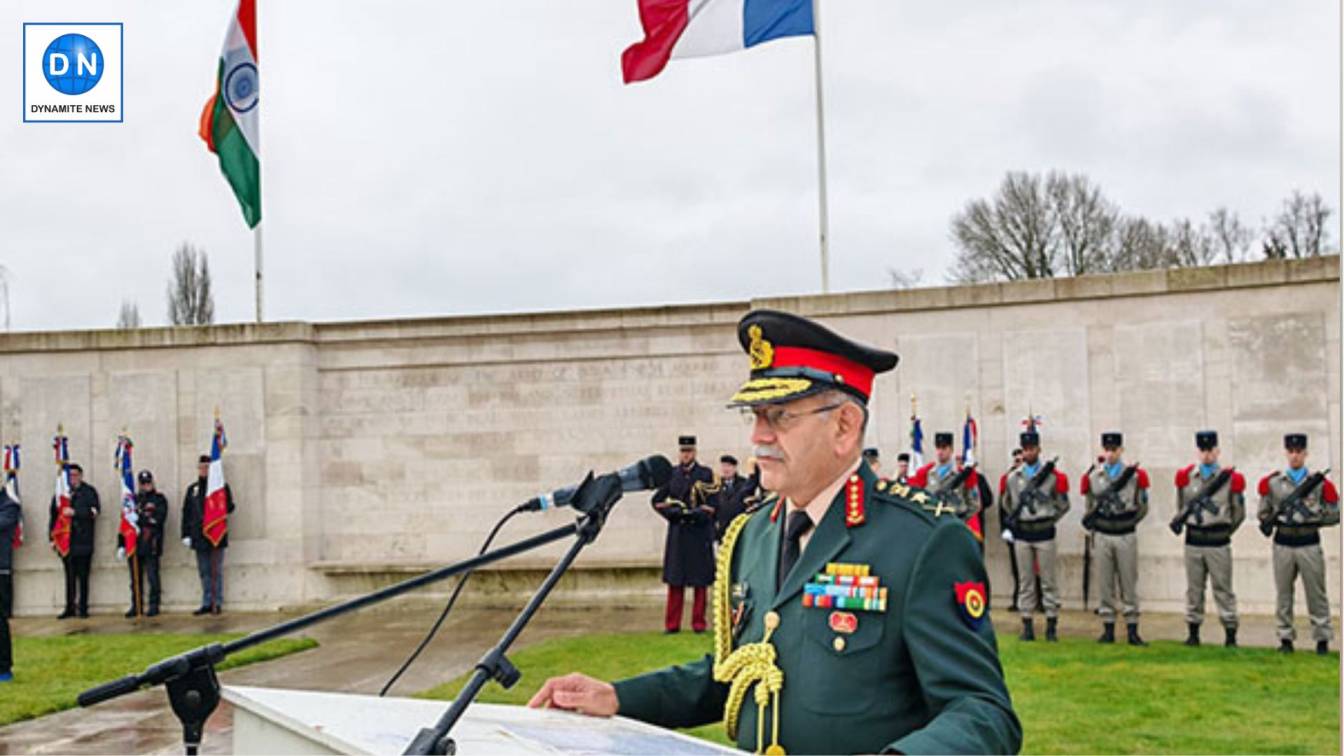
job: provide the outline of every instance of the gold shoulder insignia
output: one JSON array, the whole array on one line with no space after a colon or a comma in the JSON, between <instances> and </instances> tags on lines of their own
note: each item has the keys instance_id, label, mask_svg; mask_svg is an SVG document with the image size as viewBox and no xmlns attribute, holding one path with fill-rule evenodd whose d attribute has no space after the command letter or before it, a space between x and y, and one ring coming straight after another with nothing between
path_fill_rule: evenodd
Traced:
<instances>
[{"instance_id":1,"label":"gold shoulder insignia","mask_svg":"<svg viewBox=\"0 0 1344 756\"><path fill-rule=\"evenodd\" d=\"M755 512L771 505L777 500L778 495L773 492L763 497L755 497L747 499L743 514L753 514Z\"/></svg>"}]
</instances>

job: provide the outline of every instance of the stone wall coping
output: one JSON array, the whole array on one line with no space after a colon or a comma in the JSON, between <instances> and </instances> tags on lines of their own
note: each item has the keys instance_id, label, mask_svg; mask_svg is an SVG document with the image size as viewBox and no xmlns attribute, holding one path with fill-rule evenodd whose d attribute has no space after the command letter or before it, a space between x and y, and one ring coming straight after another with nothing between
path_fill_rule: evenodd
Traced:
<instances>
[{"instance_id":1,"label":"stone wall coping","mask_svg":"<svg viewBox=\"0 0 1344 756\"><path fill-rule=\"evenodd\" d=\"M734 324L748 309L762 307L786 310L809 316L835 316L890 312L992 307L1287 285L1340 281L1340 256L1334 255L1315 258L1278 260L1073 277L907 289L765 297L742 301L579 310L321 322L280 322L146 328L17 332L0 335L0 354L197 347L231 347L286 343L331 344L394 340L592 332L655 327L670 328Z\"/></svg>"}]
</instances>

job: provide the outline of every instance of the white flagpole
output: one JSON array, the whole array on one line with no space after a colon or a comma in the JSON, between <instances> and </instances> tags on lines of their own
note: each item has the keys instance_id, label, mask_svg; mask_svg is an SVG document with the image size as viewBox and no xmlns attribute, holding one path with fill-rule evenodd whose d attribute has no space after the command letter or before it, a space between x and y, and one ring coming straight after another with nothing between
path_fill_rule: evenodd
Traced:
<instances>
[{"instance_id":1,"label":"white flagpole","mask_svg":"<svg viewBox=\"0 0 1344 756\"><path fill-rule=\"evenodd\" d=\"M829 293L828 216L826 184L826 172L822 74L821 37L819 10L820 0L813 0L814 52L815 91L816 95L817 140L819 182L819 232L822 293Z\"/></svg>"},{"instance_id":2,"label":"white flagpole","mask_svg":"<svg viewBox=\"0 0 1344 756\"><path fill-rule=\"evenodd\" d=\"M263 290L262 243L261 222L254 227L254 256L255 278L255 316L257 324L263 322Z\"/></svg>"}]
</instances>

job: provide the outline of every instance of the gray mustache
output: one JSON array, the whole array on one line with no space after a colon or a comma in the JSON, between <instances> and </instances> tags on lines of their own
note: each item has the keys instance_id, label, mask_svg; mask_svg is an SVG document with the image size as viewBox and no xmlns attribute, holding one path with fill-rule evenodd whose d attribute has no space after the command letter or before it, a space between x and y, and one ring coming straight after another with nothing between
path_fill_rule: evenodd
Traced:
<instances>
[{"instance_id":1,"label":"gray mustache","mask_svg":"<svg viewBox=\"0 0 1344 756\"><path fill-rule=\"evenodd\" d=\"M763 457L768 457L776 459L782 459L784 455L782 451L776 447L765 445L757 445L753 447L753 456L758 458Z\"/></svg>"}]
</instances>

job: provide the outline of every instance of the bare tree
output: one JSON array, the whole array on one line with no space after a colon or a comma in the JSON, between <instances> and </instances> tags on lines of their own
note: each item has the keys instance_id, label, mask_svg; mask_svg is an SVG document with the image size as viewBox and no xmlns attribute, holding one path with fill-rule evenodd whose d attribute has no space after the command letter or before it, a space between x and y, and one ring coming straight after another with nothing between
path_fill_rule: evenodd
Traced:
<instances>
[{"instance_id":1,"label":"bare tree","mask_svg":"<svg viewBox=\"0 0 1344 756\"><path fill-rule=\"evenodd\" d=\"M141 327L142 323L137 304L128 300L123 300L120 307L116 327L119 329L133 329Z\"/></svg>"},{"instance_id":2,"label":"bare tree","mask_svg":"<svg viewBox=\"0 0 1344 756\"><path fill-rule=\"evenodd\" d=\"M1296 258L1321 256L1330 238L1327 222L1333 211L1318 193L1308 196L1295 189L1292 194L1284 201L1280 212L1265 230L1266 240L1263 246L1266 257L1285 257L1289 255Z\"/></svg>"},{"instance_id":3,"label":"bare tree","mask_svg":"<svg viewBox=\"0 0 1344 756\"><path fill-rule=\"evenodd\" d=\"M888 272L890 279L892 288L900 290L917 288L922 281L924 272L923 269L913 269L909 271L904 271L894 268L889 267Z\"/></svg>"},{"instance_id":4,"label":"bare tree","mask_svg":"<svg viewBox=\"0 0 1344 756\"><path fill-rule=\"evenodd\" d=\"M1209 265L1213 263L1219 252L1218 242L1213 233L1205 226L1196 226L1188 219L1177 219L1169 228L1169 248L1168 265L1172 267L1196 267Z\"/></svg>"},{"instance_id":5,"label":"bare tree","mask_svg":"<svg viewBox=\"0 0 1344 756\"><path fill-rule=\"evenodd\" d=\"M1046 179L1046 189L1058 234L1058 256L1062 262L1063 272L1069 275L1079 275L1105 268L1119 216L1119 210L1101 194L1100 189L1083 174L1069 175L1052 171Z\"/></svg>"},{"instance_id":6,"label":"bare tree","mask_svg":"<svg viewBox=\"0 0 1344 756\"><path fill-rule=\"evenodd\" d=\"M1005 177L992 203L982 199L969 202L962 211L952 219L952 236L960 248L952 275L955 280L966 283L1000 279L1013 280L1053 277L1055 273L1055 249L1056 220L1040 178L1023 172L1010 172Z\"/></svg>"},{"instance_id":7,"label":"bare tree","mask_svg":"<svg viewBox=\"0 0 1344 756\"><path fill-rule=\"evenodd\" d=\"M1217 244L1227 263L1241 262L1247 257L1252 241L1252 232L1241 221L1237 214L1225 207L1219 207L1210 213L1208 217L1209 230Z\"/></svg>"},{"instance_id":8,"label":"bare tree","mask_svg":"<svg viewBox=\"0 0 1344 756\"><path fill-rule=\"evenodd\" d=\"M211 288L211 280L206 253L184 241L173 254L172 275L167 290L169 322L174 325L205 325L213 322L214 310Z\"/></svg>"},{"instance_id":9,"label":"bare tree","mask_svg":"<svg viewBox=\"0 0 1344 756\"><path fill-rule=\"evenodd\" d=\"M1171 248L1171 233L1163 225L1141 217L1124 217L1118 221L1114 248L1107 260L1107 272L1164 268L1170 265L1174 257Z\"/></svg>"}]
</instances>

